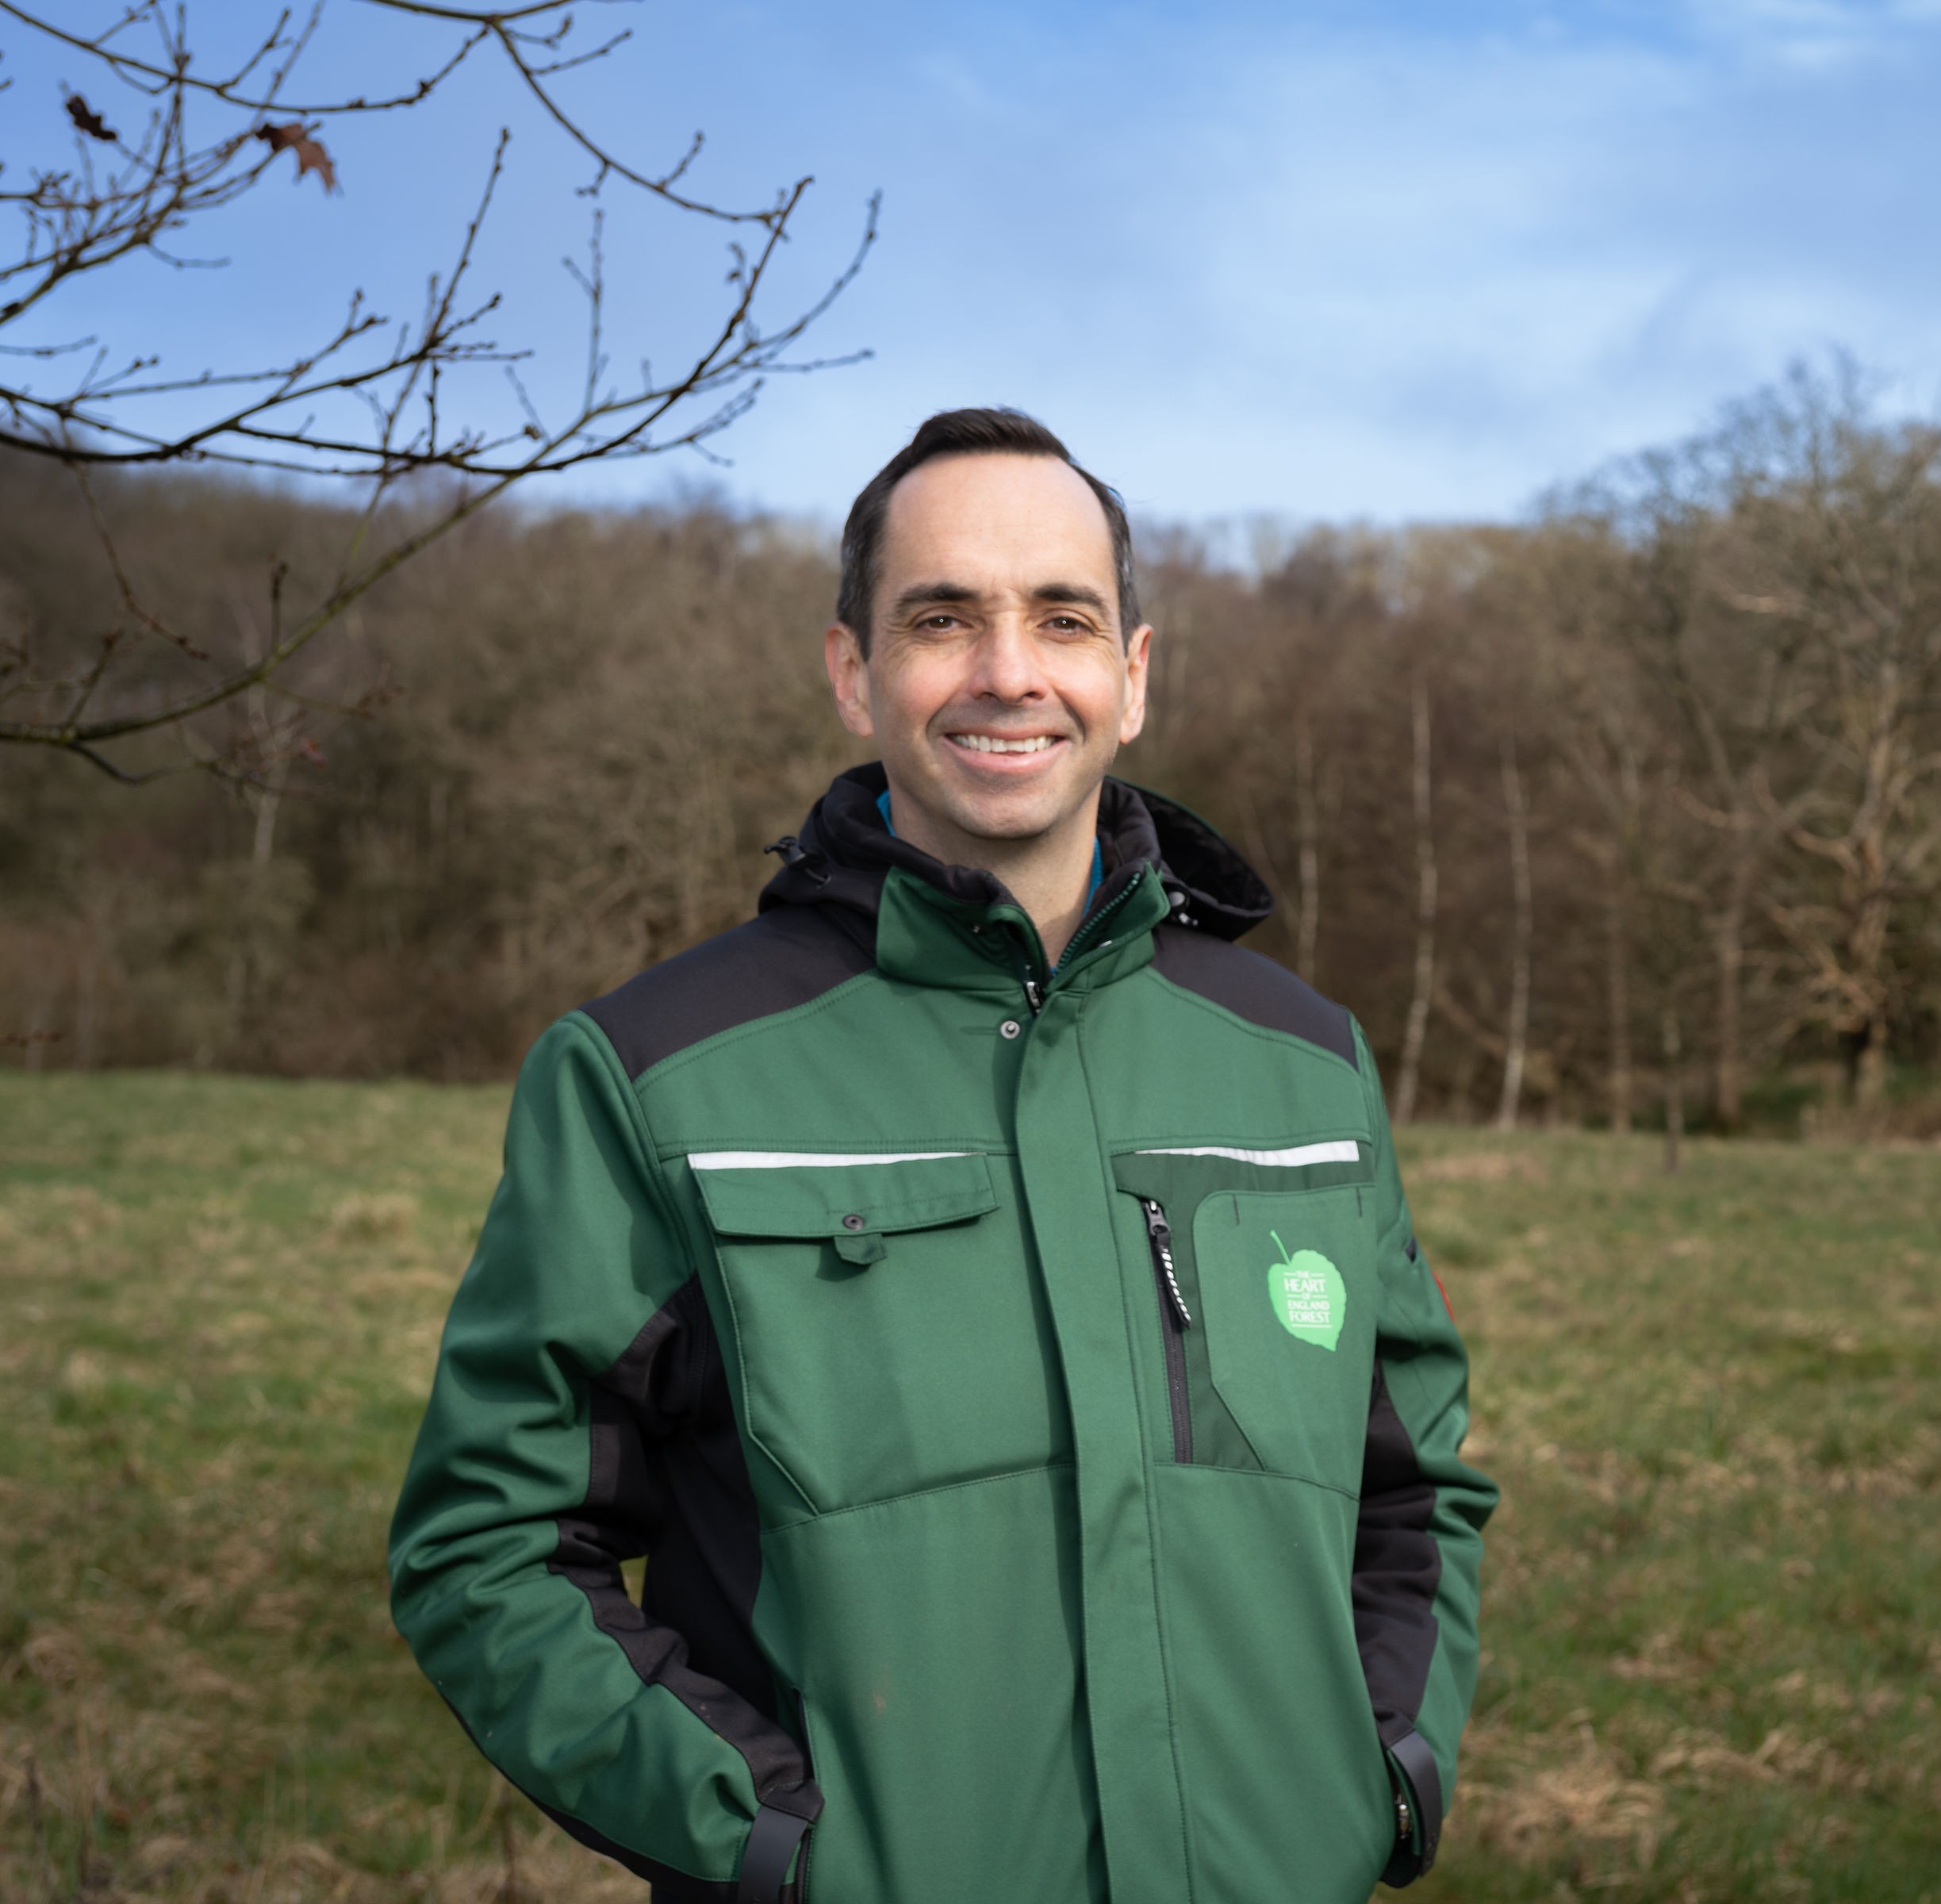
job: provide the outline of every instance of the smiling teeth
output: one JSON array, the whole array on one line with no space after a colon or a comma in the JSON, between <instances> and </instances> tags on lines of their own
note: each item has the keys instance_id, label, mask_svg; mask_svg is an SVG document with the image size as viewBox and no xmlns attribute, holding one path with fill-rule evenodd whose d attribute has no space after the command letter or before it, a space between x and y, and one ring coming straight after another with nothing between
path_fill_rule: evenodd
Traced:
<instances>
[{"instance_id":1,"label":"smiling teeth","mask_svg":"<svg viewBox=\"0 0 1941 1904\"><path fill-rule=\"evenodd\" d=\"M954 744L970 750L987 753L1025 754L1044 750L1053 744L1053 736L1042 735L1018 739L1002 739L979 735L953 734L949 737Z\"/></svg>"}]
</instances>

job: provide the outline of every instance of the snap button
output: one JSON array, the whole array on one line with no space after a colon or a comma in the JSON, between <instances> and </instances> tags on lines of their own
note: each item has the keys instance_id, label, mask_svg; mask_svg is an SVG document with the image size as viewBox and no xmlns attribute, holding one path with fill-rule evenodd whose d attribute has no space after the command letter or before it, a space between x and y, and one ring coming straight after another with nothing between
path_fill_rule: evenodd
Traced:
<instances>
[{"instance_id":1,"label":"snap button","mask_svg":"<svg viewBox=\"0 0 1941 1904\"><path fill-rule=\"evenodd\" d=\"M865 1218L857 1212L845 1215L842 1219L843 1226L847 1231L860 1231L865 1226Z\"/></svg>"},{"instance_id":2,"label":"snap button","mask_svg":"<svg viewBox=\"0 0 1941 1904\"><path fill-rule=\"evenodd\" d=\"M1016 1019L1007 1019L1001 1023L999 1029L1001 1035L1007 1040L1016 1039L1020 1035L1022 1027Z\"/></svg>"}]
</instances>

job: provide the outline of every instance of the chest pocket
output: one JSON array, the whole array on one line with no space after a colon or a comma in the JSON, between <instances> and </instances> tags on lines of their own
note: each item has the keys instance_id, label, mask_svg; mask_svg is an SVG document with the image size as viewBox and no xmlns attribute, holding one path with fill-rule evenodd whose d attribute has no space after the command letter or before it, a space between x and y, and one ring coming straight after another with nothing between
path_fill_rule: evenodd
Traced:
<instances>
[{"instance_id":1,"label":"chest pocket","mask_svg":"<svg viewBox=\"0 0 1941 1904\"><path fill-rule=\"evenodd\" d=\"M1115 1158L1116 1180L1146 1215L1159 1206L1179 1300L1155 1302L1183 1404L1174 1411L1174 1458L1271 1470L1359 1492L1379 1307L1371 1180L1365 1140L1342 1140L1277 1153L1138 1152ZM1306 1155L1320 1161L1281 1164L1254 1160Z\"/></svg>"},{"instance_id":2,"label":"chest pocket","mask_svg":"<svg viewBox=\"0 0 1941 1904\"><path fill-rule=\"evenodd\" d=\"M824 1156L715 1152L689 1159L714 1240L745 1430L811 1511L825 1511L1042 1463L1055 1453L1048 1322L1027 1269L1015 1201L1003 1199L988 1157L981 1153Z\"/></svg>"}]
</instances>

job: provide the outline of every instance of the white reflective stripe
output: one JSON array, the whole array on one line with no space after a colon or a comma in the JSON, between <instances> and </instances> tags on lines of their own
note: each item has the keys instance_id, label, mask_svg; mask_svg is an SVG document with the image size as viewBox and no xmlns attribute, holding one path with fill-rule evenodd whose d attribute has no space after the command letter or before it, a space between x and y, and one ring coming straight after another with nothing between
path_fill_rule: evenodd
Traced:
<instances>
[{"instance_id":1,"label":"white reflective stripe","mask_svg":"<svg viewBox=\"0 0 1941 1904\"><path fill-rule=\"evenodd\" d=\"M824 1168L895 1164L963 1157L978 1154L962 1152L893 1154L826 1154L730 1151L689 1154L688 1161L696 1170L777 1169L796 1167Z\"/></svg>"},{"instance_id":2,"label":"white reflective stripe","mask_svg":"<svg viewBox=\"0 0 1941 1904\"><path fill-rule=\"evenodd\" d=\"M1288 1167L1332 1162L1356 1162L1360 1156L1356 1140L1338 1140L1275 1150L1255 1150L1221 1146L1159 1149L1139 1151L1135 1154L1222 1157L1258 1165Z\"/></svg>"}]
</instances>

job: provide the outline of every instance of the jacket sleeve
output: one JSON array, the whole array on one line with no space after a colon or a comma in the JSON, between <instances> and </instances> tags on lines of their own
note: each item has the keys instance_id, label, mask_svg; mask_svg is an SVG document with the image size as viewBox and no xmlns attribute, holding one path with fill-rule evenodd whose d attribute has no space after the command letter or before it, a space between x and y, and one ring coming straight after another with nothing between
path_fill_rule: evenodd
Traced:
<instances>
[{"instance_id":1,"label":"jacket sleeve","mask_svg":"<svg viewBox=\"0 0 1941 1904\"><path fill-rule=\"evenodd\" d=\"M662 1514L644 1450L675 1429L680 1384L658 1379L677 1349L689 1270L637 1099L605 1038L587 1021L570 1015L541 1038L522 1070L509 1117L502 1178L446 1323L433 1387L393 1522L389 1552L393 1617L424 1671L488 1759L574 1836L620 1861L670 1898L771 1900L792 1894L782 1881L820 1799L795 1740L729 1687L691 1668L682 1635L646 1615L626 1593L620 1563L647 1550Z\"/></svg>"},{"instance_id":2,"label":"jacket sleeve","mask_svg":"<svg viewBox=\"0 0 1941 1904\"><path fill-rule=\"evenodd\" d=\"M1352 1595L1358 1643L1375 1716L1398 1795L1410 1802L1411 1829L1383 1875L1389 1884L1405 1885L1430 1868L1456 1778L1457 1749L1476 1683L1481 1530L1497 1500L1496 1487L1459 1458L1467 1424L1467 1361L1448 1304L1414 1236L1373 1060L1358 1026L1356 1035L1375 1144L1377 1243L1382 1303L1353 1567Z\"/></svg>"}]
</instances>

